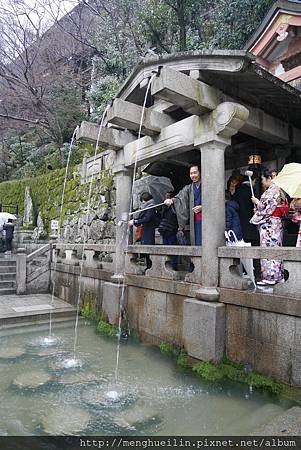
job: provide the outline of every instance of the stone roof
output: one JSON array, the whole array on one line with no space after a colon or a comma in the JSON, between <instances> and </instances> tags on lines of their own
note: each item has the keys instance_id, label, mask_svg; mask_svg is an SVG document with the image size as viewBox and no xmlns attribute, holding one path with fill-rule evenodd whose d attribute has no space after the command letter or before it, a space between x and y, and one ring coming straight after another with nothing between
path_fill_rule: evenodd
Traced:
<instances>
[{"instance_id":1,"label":"stone roof","mask_svg":"<svg viewBox=\"0 0 301 450\"><path fill-rule=\"evenodd\" d=\"M211 51L194 51L171 54L146 58L136 66L122 86L117 96L136 104L142 105L146 87L140 87L141 82L148 77L161 66L167 66L171 68L188 74L199 69L200 79L206 83L217 88L227 96L231 96L235 100L244 102L296 126L300 128L301 104L301 92L271 74L256 64L255 57L246 51L224 50L213 50Z\"/></svg>"}]
</instances>

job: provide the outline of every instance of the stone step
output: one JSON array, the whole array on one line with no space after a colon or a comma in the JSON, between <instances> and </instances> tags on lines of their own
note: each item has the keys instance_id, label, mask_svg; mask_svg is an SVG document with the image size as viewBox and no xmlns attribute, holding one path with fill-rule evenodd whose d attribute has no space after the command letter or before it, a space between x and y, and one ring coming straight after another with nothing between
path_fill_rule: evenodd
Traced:
<instances>
[{"instance_id":1,"label":"stone step","mask_svg":"<svg viewBox=\"0 0 301 450\"><path fill-rule=\"evenodd\" d=\"M11 273L16 273L16 265L7 265L5 266L0 266L0 273L4 274Z\"/></svg>"},{"instance_id":2,"label":"stone step","mask_svg":"<svg viewBox=\"0 0 301 450\"><path fill-rule=\"evenodd\" d=\"M16 284L15 280L4 280L0 281L0 290L3 289L12 288L16 288Z\"/></svg>"},{"instance_id":3,"label":"stone step","mask_svg":"<svg viewBox=\"0 0 301 450\"><path fill-rule=\"evenodd\" d=\"M16 259L9 258L5 259L0 258L0 267L7 266L16 266Z\"/></svg>"},{"instance_id":4,"label":"stone step","mask_svg":"<svg viewBox=\"0 0 301 450\"><path fill-rule=\"evenodd\" d=\"M0 288L0 296L5 295L16 294L16 288Z\"/></svg>"},{"instance_id":5,"label":"stone step","mask_svg":"<svg viewBox=\"0 0 301 450\"><path fill-rule=\"evenodd\" d=\"M10 314L9 316L0 318L0 330L11 326L15 326L19 324L25 325L49 324L49 311L37 311L39 310L28 313L20 313ZM52 311L52 318L53 322L60 321L64 321L76 318L76 308L69 308L59 308Z\"/></svg>"},{"instance_id":6,"label":"stone step","mask_svg":"<svg viewBox=\"0 0 301 450\"><path fill-rule=\"evenodd\" d=\"M15 280L16 278L16 272L10 272L6 273L8 272L2 273L0 271L0 282L6 280Z\"/></svg>"}]
</instances>

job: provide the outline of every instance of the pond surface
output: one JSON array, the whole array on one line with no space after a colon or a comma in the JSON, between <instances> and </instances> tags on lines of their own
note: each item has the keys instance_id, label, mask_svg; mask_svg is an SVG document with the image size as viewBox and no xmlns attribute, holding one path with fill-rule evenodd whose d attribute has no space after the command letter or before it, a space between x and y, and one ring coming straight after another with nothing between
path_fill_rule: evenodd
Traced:
<instances>
[{"instance_id":1,"label":"pond surface","mask_svg":"<svg viewBox=\"0 0 301 450\"><path fill-rule=\"evenodd\" d=\"M72 322L53 326L55 334L61 338L61 344L55 347L43 347L34 345L42 337L47 335L47 328L35 327L10 335L0 336L0 394L1 402L0 435L44 435L48 434L113 435L247 435L260 426L268 422L291 406L290 402L256 391L250 392L247 385L231 383L220 385L205 382L176 366L175 362L162 355L158 349L129 341L121 344L118 377L118 382L114 384L117 339L102 337L94 332L95 326L80 322L76 357L82 361L82 368L62 369L62 363L66 358L73 357L73 347L74 331Z\"/></svg>"}]
</instances>

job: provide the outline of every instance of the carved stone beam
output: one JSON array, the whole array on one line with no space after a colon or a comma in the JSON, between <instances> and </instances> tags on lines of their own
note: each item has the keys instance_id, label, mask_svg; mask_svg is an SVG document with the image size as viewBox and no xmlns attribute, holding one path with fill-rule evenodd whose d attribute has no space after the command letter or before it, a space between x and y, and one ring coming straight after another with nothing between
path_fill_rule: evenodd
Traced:
<instances>
[{"instance_id":1,"label":"carved stone beam","mask_svg":"<svg viewBox=\"0 0 301 450\"><path fill-rule=\"evenodd\" d=\"M153 80L151 88L152 95L158 98L165 100L181 107L183 110L192 114L200 115L209 110L214 110L220 102L220 94L218 90L201 81L193 79L193 78L180 72L167 67L163 67L160 72L160 75Z\"/></svg>"},{"instance_id":2,"label":"carved stone beam","mask_svg":"<svg viewBox=\"0 0 301 450\"><path fill-rule=\"evenodd\" d=\"M194 146L199 146L208 142L217 141L229 145L231 141L231 137L238 132L238 130L242 128L249 116L249 112L247 108L237 103L229 102L225 102L220 104L219 104L215 110L199 119L199 126L195 136Z\"/></svg>"},{"instance_id":3,"label":"carved stone beam","mask_svg":"<svg viewBox=\"0 0 301 450\"><path fill-rule=\"evenodd\" d=\"M128 131L117 130L112 128L103 127L100 134L99 141L99 145L103 146L107 146L113 149L117 150L124 147L123 146L136 139L134 135ZM100 125L96 124L84 121L83 121L76 135L76 139L81 142L85 142L95 144L97 141Z\"/></svg>"},{"instance_id":4,"label":"carved stone beam","mask_svg":"<svg viewBox=\"0 0 301 450\"><path fill-rule=\"evenodd\" d=\"M130 130L137 131L139 130L143 108L141 106L116 98L107 113L107 120L111 123ZM172 118L165 114L152 109L145 108L142 129L143 134L151 136L160 133L161 129L175 122Z\"/></svg>"},{"instance_id":5,"label":"carved stone beam","mask_svg":"<svg viewBox=\"0 0 301 450\"><path fill-rule=\"evenodd\" d=\"M136 157L138 166L145 164L158 159L184 152L194 147L193 146L195 134L195 130L198 125L199 118L196 116L191 116L167 127L163 129L159 135L154 137L146 136L128 144L124 148L124 163L126 167L134 166Z\"/></svg>"}]
</instances>

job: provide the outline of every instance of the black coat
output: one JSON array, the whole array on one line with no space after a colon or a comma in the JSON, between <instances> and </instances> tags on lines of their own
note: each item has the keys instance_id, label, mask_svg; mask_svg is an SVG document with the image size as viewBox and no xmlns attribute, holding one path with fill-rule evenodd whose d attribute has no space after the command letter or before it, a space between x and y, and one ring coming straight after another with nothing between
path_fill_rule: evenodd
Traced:
<instances>
[{"instance_id":1,"label":"black coat","mask_svg":"<svg viewBox=\"0 0 301 450\"><path fill-rule=\"evenodd\" d=\"M233 196L233 200L237 202L239 206L239 215L242 232L243 239L247 242L251 242L255 245L259 245L259 233L255 225L250 224L250 220L254 213L254 206L251 200L252 195L250 186L248 182L243 182L239 187Z\"/></svg>"},{"instance_id":2,"label":"black coat","mask_svg":"<svg viewBox=\"0 0 301 450\"><path fill-rule=\"evenodd\" d=\"M3 225L3 230L5 230L5 238L8 240L12 240L14 236L14 225L11 223L7 223Z\"/></svg>"},{"instance_id":3,"label":"black coat","mask_svg":"<svg viewBox=\"0 0 301 450\"><path fill-rule=\"evenodd\" d=\"M155 239L156 217L156 210L155 208L140 212L138 219L134 219L134 224L137 225L142 225L142 235L141 244L144 245L154 245L155 243ZM145 207L152 206L153 202L151 204L149 200L145 206Z\"/></svg>"},{"instance_id":4,"label":"black coat","mask_svg":"<svg viewBox=\"0 0 301 450\"><path fill-rule=\"evenodd\" d=\"M170 207L164 205L162 209L162 216L158 229L159 233L163 236L170 237L168 236L176 235L178 230L178 223L175 209L174 208L172 204Z\"/></svg>"},{"instance_id":5,"label":"black coat","mask_svg":"<svg viewBox=\"0 0 301 450\"><path fill-rule=\"evenodd\" d=\"M226 231L233 230L238 240L242 240L242 233L239 214L239 206L237 202L232 199L231 199L226 202Z\"/></svg>"}]
</instances>

